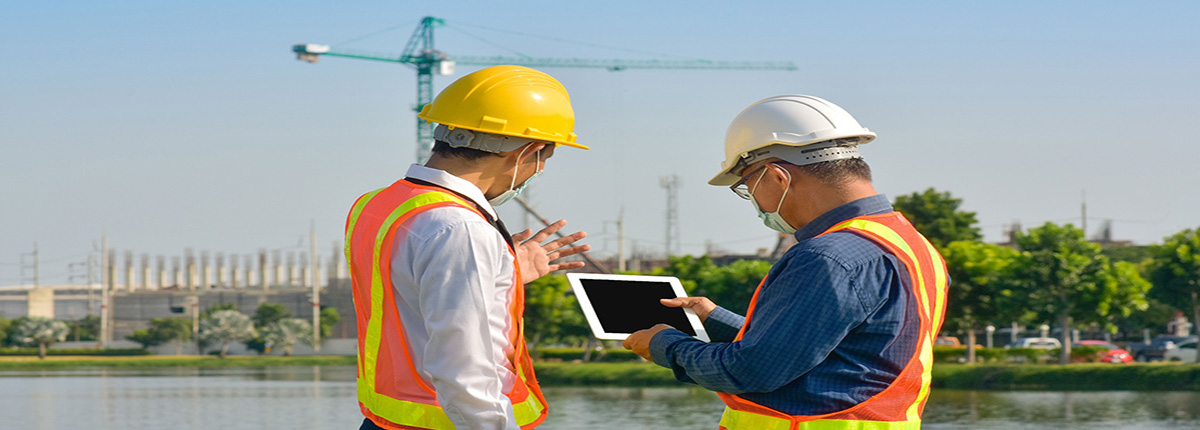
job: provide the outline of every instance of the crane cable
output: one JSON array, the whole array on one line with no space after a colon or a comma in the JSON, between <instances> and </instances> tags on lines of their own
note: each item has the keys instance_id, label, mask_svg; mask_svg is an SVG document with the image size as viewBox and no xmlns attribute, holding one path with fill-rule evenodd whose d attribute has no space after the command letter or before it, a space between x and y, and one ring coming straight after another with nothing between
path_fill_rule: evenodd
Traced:
<instances>
[{"instance_id":1,"label":"crane cable","mask_svg":"<svg viewBox=\"0 0 1200 430\"><path fill-rule=\"evenodd\" d=\"M485 30L516 35L539 39L554 41L558 42L613 50L668 58L687 59L704 60L702 59L645 51L636 50L627 48L570 40L556 37L539 35L510 30L500 29L484 26L472 24L460 24L464 26L477 28ZM450 24L445 24L446 27L456 27Z\"/></svg>"}]
</instances>

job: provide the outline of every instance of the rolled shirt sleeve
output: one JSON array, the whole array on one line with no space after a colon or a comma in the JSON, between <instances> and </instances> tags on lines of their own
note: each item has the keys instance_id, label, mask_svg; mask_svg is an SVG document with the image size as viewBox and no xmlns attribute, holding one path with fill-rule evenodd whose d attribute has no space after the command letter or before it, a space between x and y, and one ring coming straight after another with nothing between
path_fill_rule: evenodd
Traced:
<instances>
[{"instance_id":1,"label":"rolled shirt sleeve","mask_svg":"<svg viewBox=\"0 0 1200 430\"><path fill-rule=\"evenodd\" d=\"M504 393L516 382L516 376L507 367L512 347L507 335L511 327L508 303L512 288L512 258L503 239L491 225L481 219L458 219L438 229L410 235L403 245L409 253L405 263L418 287L415 297L425 332L410 336L427 342L410 345L421 362L418 368L432 385L442 408L458 429L518 429L510 402ZM411 333L418 324L406 324L405 329Z\"/></svg>"}]
</instances>

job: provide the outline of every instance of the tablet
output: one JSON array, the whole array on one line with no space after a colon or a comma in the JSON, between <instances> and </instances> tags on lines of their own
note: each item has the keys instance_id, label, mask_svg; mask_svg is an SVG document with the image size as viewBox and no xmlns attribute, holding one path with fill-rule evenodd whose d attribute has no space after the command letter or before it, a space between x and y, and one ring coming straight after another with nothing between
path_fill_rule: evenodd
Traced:
<instances>
[{"instance_id":1,"label":"tablet","mask_svg":"<svg viewBox=\"0 0 1200 430\"><path fill-rule=\"evenodd\" d=\"M596 338L604 340L625 340L632 332L650 328L659 323L664 323L706 342L710 341L698 317L691 309L666 307L659 300L666 298L687 297L678 279L674 277L658 276L595 274L587 273L567 273L567 277Z\"/></svg>"}]
</instances>

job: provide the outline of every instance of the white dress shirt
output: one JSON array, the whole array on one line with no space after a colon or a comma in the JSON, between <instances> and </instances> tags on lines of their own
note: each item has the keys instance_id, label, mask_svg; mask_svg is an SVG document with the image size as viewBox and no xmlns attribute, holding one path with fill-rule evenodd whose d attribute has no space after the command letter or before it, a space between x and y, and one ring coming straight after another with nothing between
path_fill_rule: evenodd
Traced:
<instances>
[{"instance_id":1,"label":"white dress shirt","mask_svg":"<svg viewBox=\"0 0 1200 430\"><path fill-rule=\"evenodd\" d=\"M514 261L504 237L480 215L458 207L441 207L422 212L408 220L400 228L393 243L390 265L397 309L412 353L411 357L422 379L433 387L441 406L457 429L518 430L510 402L505 395L519 379L508 367L513 348L506 335L513 329L509 306L513 293ZM442 186L468 197L493 218L497 215L480 189L472 183L443 171L413 164L406 176Z\"/></svg>"}]
</instances>

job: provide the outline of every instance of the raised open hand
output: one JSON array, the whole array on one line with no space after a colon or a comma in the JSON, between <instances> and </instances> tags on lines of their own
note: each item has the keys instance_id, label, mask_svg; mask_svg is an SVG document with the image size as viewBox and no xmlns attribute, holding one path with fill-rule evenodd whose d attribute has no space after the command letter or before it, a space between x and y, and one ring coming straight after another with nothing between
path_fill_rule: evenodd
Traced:
<instances>
[{"instance_id":1,"label":"raised open hand","mask_svg":"<svg viewBox=\"0 0 1200 430\"><path fill-rule=\"evenodd\" d=\"M553 271L579 268L584 266L585 262L575 262L551 263L560 258L581 253L590 250L590 245L571 246L577 241L586 237L586 232L581 231L543 244L543 242L567 224L566 220L560 220L535 233L528 229L512 235L514 241L518 260L522 273L522 282L527 284Z\"/></svg>"}]
</instances>

